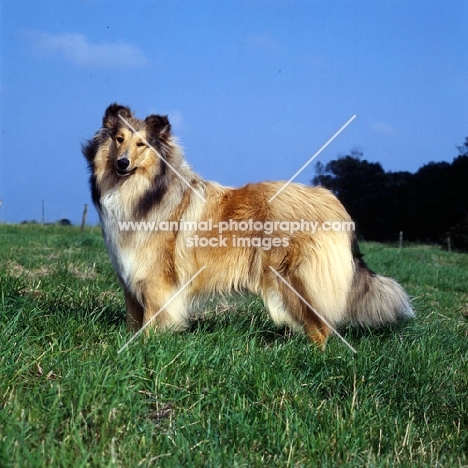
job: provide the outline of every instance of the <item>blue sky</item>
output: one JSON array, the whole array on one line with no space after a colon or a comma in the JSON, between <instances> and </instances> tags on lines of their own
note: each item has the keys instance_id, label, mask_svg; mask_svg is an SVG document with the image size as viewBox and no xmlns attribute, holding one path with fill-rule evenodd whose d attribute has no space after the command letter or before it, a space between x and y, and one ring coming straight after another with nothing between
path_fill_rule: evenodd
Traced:
<instances>
[{"instance_id":1,"label":"blue sky","mask_svg":"<svg viewBox=\"0 0 468 468\"><path fill-rule=\"evenodd\" d=\"M152 113L168 114L190 164L202 177L236 187L252 181L289 179L353 114L358 117L316 158L323 163L354 150L362 151L366 160L381 162L385 170L413 172L429 161L452 161L468 133L468 1L361 1L239 0L161 1L47 0L43 1L1 1L0 63L1 135L0 172L0 223L41 218L41 204L44 199L46 222L67 218L78 224L85 203L91 205L86 165L79 146L97 131L105 108L114 101L131 106L140 118ZM307 184L314 175L314 162L295 179ZM90 222L97 223L96 211L90 207Z\"/></svg>"}]
</instances>

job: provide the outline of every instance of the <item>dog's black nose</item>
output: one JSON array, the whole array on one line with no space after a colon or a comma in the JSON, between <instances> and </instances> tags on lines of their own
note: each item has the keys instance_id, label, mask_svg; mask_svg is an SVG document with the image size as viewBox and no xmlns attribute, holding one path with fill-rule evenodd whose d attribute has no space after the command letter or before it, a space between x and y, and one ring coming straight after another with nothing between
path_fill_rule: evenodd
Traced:
<instances>
[{"instance_id":1,"label":"dog's black nose","mask_svg":"<svg viewBox=\"0 0 468 468\"><path fill-rule=\"evenodd\" d=\"M130 161L126 158L122 158L117 160L117 166L119 170L123 170L122 171L127 169L130 163Z\"/></svg>"}]
</instances>

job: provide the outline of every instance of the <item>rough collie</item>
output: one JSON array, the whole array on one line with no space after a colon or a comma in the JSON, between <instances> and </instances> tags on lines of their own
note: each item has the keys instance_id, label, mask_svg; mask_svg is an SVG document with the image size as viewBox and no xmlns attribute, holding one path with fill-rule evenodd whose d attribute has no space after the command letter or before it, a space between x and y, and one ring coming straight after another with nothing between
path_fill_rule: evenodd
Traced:
<instances>
[{"instance_id":1,"label":"rough collie","mask_svg":"<svg viewBox=\"0 0 468 468\"><path fill-rule=\"evenodd\" d=\"M98 211L108 252L125 294L128 327L135 331L147 325L161 329L186 327L193 303L214 293L248 290L261 296L274 322L305 331L312 341L323 347L330 332L340 325L351 324L379 327L413 315L408 295L393 279L377 275L368 268L360 256L351 219L344 207L331 192L323 188L277 182L263 182L232 188L206 181L196 174L185 161L182 150L172 134L168 117L152 114L143 120L136 118L130 108L113 103L105 110L101 129L82 147L89 166L92 199Z\"/></svg>"}]
</instances>

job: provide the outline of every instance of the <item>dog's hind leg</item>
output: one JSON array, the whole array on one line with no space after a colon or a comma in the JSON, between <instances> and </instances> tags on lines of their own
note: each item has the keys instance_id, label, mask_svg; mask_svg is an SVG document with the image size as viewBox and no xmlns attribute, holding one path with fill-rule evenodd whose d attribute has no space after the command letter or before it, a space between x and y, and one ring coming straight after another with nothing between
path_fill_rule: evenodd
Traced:
<instances>
[{"instance_id":1,"label":"dog's hind leg","mask_svg":"<svg viewBox=\"0 0 468 468\"><path fill-rule=\"evenodd\" d=\"M307 317L305 321L304 326L305 331L309 338L311 342L317 345L323 350L325 349L326 341L330 333L330 329L317 315L314 311L307 307Z\"/></svg>"},{"instance_id":2,"label":"dog's hind leg","mask_svg":"<svg viewBox=\"0 0 468 468\"><path fill-rule=\"evenodd\" d=\"M284 278L284 281L277 278L271 279L265 282L262 293L263 299L274 322L280 325L286 325L294 329L302 328L313 343L317 345L323 350L328 336L331 330L320 317L313 308L313 305L302 283L298 278L293 276Z\"/></svg>"},{"instance_id":3,"label":"dog's hind leg","mask_svg":"<svg viewBox=\"0 0 468 468\"><path fill-rule=\"evenodd\" d=\"M301 328L301 324L289 311L285 303L283 296L278 287L274 288L272 287L262 292L262 297L272 319L277 326L286 326L294 330L297 330Z\"/></svg>"},{"instance_id":4,"label":"dog's hind leg","mask_svg":"<svg viewBox=\"0 0 468 468\"><path fill-rule=\"evenodd\" d=\"M330 329L322 319L316 308L311 296L308 292L302 281L296 276L292 276L289 280L288 285L283 283L280 286L285 303L290 305L290 311L303 326L304 330L312 343L318 345L323 351L327 338L330 333Z\"/></svg>"}]
</instances>

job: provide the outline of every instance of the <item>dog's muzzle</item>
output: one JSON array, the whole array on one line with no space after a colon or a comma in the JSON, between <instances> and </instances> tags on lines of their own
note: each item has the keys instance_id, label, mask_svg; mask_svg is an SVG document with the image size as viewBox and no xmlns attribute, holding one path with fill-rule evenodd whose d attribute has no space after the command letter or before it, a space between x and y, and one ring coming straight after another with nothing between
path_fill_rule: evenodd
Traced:
<instances>
[{"instance_id":1,"label":"dog's muzzle","mask_svg":"<svg viewBox=\"0 0 468 468\"><path fill-rule=\"evenodd\" d=\"M130 165L130 162L128 158L124 157L122 157L116 161L116 171L119 176L126 176L130 175L132 171L129 171L128 169Z\"/></svg>"}]
</instances>

